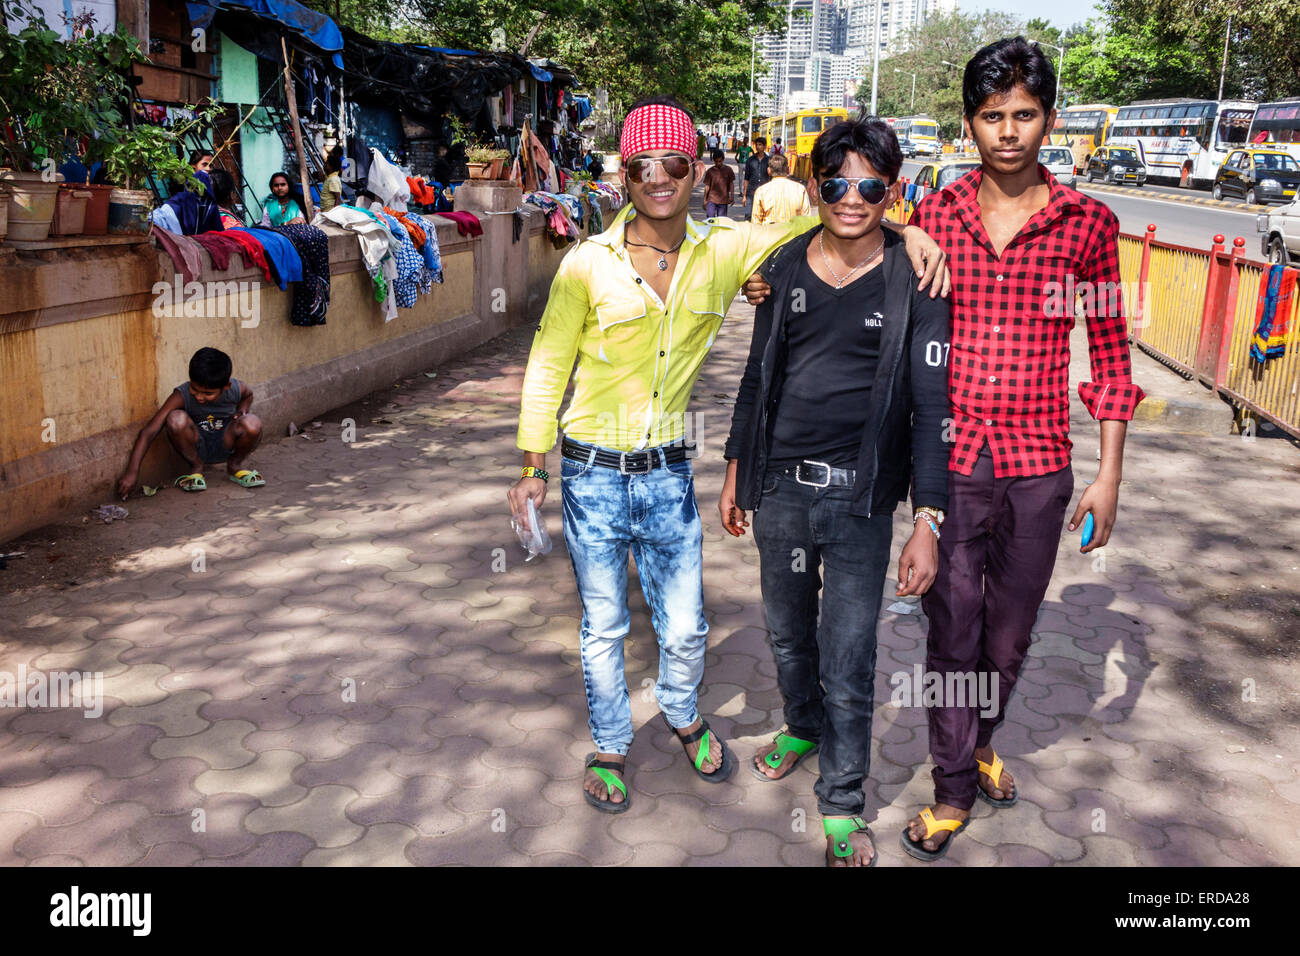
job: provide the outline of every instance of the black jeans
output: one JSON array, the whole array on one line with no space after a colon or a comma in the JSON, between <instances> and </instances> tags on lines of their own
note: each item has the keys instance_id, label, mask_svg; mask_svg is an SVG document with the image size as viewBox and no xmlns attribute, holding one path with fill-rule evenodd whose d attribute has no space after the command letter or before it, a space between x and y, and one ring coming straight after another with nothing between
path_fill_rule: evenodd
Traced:
<instances>
[{"instance_id":1,"label":"black jeans","mask_svg":"<svg viewBox=\"0 0 1300 956\"><path fill-rule=\"evenodd\" d=\"M876 656L876 627L890 553L892 514L882 513L866 518L849 514L851 488L813 488L784 476L767 475L752 525L761 560L761 583L768 630L775 657L786 722L791 735L820 742L820 777L815 788L821 815L860 815L866 801L861 788L869 770ZM818 589L822 589L820 617L818 611Z\"/></svg>"}]
</instances>

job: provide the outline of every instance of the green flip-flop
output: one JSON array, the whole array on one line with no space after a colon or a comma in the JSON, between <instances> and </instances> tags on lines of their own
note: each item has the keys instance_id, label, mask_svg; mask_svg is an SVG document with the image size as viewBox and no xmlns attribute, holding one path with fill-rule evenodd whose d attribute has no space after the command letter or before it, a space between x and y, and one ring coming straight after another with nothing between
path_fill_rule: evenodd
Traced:
<instances>
[{"instance_id":1,"label":"green flip-flop","mask_svg":"<svg viewBox=\"0 0 1300 956\"><path fill-rule=\"evenodd\" d=\"M585 768L593 771L607 787L607 796L611 797L615 790L622 792L624 799L620 802L600 799L584 788L583 793L587 802L596 809L605 813L616 814L626 812L630 805L630 796L624 781L614 774L623 774L627 765L598 760L596 751L586 756Z\"/></svg>"},{"instance_id":2,"label":"green flip-flop","mask_svg":"<svg viewBox=\"0 0 1300 956\"><path fill-rule=\"evenodd\" d=\"M835 842L829 848L837 859L849 859L854 855L854 848L847 838L853 833L861 831L866 833L872 849L872 857L867 867L874 867L879 859L874 839L868 827L860 817L846 819L833 819L823 818L824 834L833 838ZM831 857L827 855L824 862L827 867L833 867Z\"/></svg>"},{"instance_id":3,"label":"green flip-flop","mask_svg":"<svg viewBox=\"0 0 1300 956\"><path fill-rule=\"evenodd\" d=\"M251 488L264 486L266 482L257 470L240 469L235 472L228 475L229 480L245 488Z\"/></svg>"},{"instance_id":4,"label":"green flip-flop","mask_svg":"<svg viewBox=\"0 0 1300 956\"><path fill-rule=\"evenodd\" d=\"M688 754L687 745L698 740L702 741L692 762L693 769L699 777L711 783L721 783L730 778L735 768L734 757L721 738L717 738L721 749L721 764L711 772L705 772L701 769L703 764L708 758L712 733L709 723L701 717L701 725L695 732L683 736L669 722L666 715L662 715L666 726Z\"/></svg>"},{"instance_id":5,"label":"green flip-flop","mask_svg":"<svg viewBox=\"0 0 1300 956\"><path fill-rule=\"evenodd\" d=\"M803 758L816 752L819 748L819 743L793 736L781 730L774 739L777 749L772 751L763 758L765 763L773 769L777 769L787 753L794 752L797 756L781 776L774 778L767 775L751 761L749 765L752 774L765 782L775 782L788 776Z\"/></svg>"},{"instance_id":6,"label":"green flip-flop","mask_svg":"<svg viewBox=\"0 0 1300 956\"><path fill-rule=\"evenodd\" d=\"M174 480L173 485L187 492L200 492L206 490L206 483L202 473L193 473L191 474L181 475Z\"/></svg>"}]
</instances>

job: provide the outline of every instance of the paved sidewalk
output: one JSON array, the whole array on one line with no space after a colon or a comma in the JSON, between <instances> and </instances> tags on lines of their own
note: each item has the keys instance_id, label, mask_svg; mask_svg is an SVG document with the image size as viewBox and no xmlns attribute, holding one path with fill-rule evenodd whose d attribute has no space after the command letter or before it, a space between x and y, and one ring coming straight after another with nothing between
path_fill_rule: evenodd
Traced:
<instances>
[{"instance_id":1,"label":"paved sidewalk","mask_svg":"<svg viewBox=\"0 0 1300 956\"><path fill-rule=\"evenodd\" d=\"M823 844L813 794L815 758L780 783L762 784L743 770L720 787L699 782L655 715L656 644L635 578L627 667L637 733L629 758L632 809L618 818L595 813L581 799L582 757L591 750L577 646L578 604L558 522L556 481L545 510L556 551L525 564L508 522L504 493L519 468L513 441L521 379L532 328L521 328L427 377L420 375L260 450L255 462L271 484L252 492L218 479L200 496L170 490L128 503L130 518L109 525L72 519L4 547L29 553L0 574L0 672L102 671L104 715L87 719L79 710L0 708L0 864L820 864ZM1138 422L1131 435L1118 530L1102 564L1066 537L1020 685L996 742L1023 794L1018 807L997 812L983 804L942 865L1300 864L1300 744L1296 640L1300 635L1300 521L1295 498L1300 452L1283 441L1180 435L1168 419ZM781 725L781 705L764 630L753 539L725 537L716 518L722 451L753 312L738 299L693 398L702 446L696 487L705 524L705 596L711 630L701 708L744 760ZM885 866L922 866L901 853L897 831L930 796L924 710L892 706L890 676L923 662L925 623L919 613L882 614L868 813ZM1095 471L1097 431L1075 402L1076 496ZM1137 355L1137 379L1154 392L1178 379ZM344 442L344 418L355 420L356 441ZM1087 369L1076 337L1075 379ZM908 527L896 519L895 558Z\"/></svg>"}]
</instances>

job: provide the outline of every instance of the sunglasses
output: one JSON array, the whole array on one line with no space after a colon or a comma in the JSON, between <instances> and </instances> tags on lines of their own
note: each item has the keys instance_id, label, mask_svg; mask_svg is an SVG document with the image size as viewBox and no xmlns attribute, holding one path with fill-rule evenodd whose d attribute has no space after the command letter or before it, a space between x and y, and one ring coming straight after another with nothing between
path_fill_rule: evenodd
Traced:
<instances>
[{"instance_id":1,"label":"sunglasses","mask_svg":"<svg viewBox=\"0 0 1300 956\"><path fill-rule=\"evenodd\" d=\"M825 179L820 184L819 191L822 201L828 204L838 203L847 193L851 184L855 184L862 199L869 204L876 205L883 201L888 191L888 186L878 178L861 178L851 179L840 177Z\"/></svg>"},{"instance_id":2,"label":"sunglasses","mask_svg":"<svg viewBox=\"0 0 1300 956\"><path fill-rule=\"evenodd\" d=\"M686 178L691 173L692 161L687 156L668 156L670 157L638 159L630 161L626 167L628 176L633 182L642 183L648 182L652 176L654 165L659 164L667 175L674 179L679 180Z\"/></svg>"}]
</instances>

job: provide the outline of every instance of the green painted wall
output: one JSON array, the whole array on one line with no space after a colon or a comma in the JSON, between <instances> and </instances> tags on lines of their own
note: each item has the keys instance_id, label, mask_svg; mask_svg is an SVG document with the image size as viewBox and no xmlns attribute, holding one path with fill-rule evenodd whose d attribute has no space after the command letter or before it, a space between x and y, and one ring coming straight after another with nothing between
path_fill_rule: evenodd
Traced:
<instances>
[{"instance_id":1,"label":"green painted wall","mask_svg":"<svg viewBox=\"0 0 1300 956\"><path fill-rule=\"evenodd\" d=\"M267 128L272 121L266 110L259 108L240 130L241 157L244 174L244 201L250 216L254 216L258 207L255 201L260 201L269 191L268 184L270 177L283 165L283 146L276 132L259 132L258 128ZM217 96L219 102L242 104L241 118L245 115L248 107L259 101L263 91L258 88L257 58L222 33L220 40L218 62L219 78Z\"/></svg>"}]
</instances>

